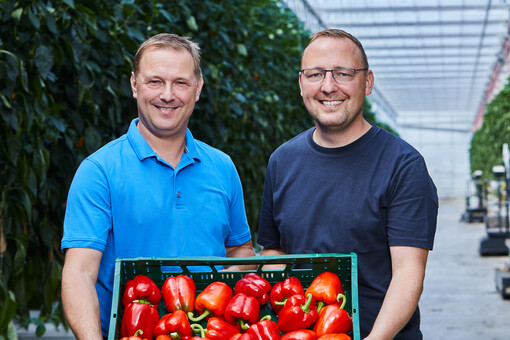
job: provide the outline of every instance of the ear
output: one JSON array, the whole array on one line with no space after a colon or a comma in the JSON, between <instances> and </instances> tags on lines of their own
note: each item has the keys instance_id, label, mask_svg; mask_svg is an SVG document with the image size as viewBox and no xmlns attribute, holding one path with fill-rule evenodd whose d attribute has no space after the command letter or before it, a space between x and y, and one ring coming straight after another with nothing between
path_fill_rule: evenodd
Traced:
<instances>
[{"instance_id":1,"label":"ear","mask_svg":"<svg viewBox=\"0 0 510 340\"><path fill-rule=\"evenodd\" d=\"M134 74L133 72L131 73L130 82L131 86L133 95L133 98L137 98L136 80L136 79Z\"/></svg>"},{"instance_id":2,"label":"ear","mask_svg":"<svg viewBox=\"0 0 510 340\"><path fill-rule=\"evenodd\" d=\"M195 101L196 102L198 101L200 96L204 81L203 80L203 79L202 75L201 75L197 85L197 89Z\"/></svg>"},{"instance_id":3,"label":"ear","mask_svg":"<svg viewBox=\"0 0 510 340\"><path fill-rule=\"evenodd\" d=\"M300 90L300 94L303 98L303 91L301 77L301 73L299 73L299 84Z\"/></svg>"},{"instance_id":4,"label":"ear","mask_svg":"<svg viewBox=\"0 0 510 340\"><path fill-rule=\"evenodd\" d=\"M374 82L374 76L372 71L370 70L367 71L366 79L365 90L365 94L366 96L370 94L371 94L373 88Z\"/></svg>"}]
</instances>

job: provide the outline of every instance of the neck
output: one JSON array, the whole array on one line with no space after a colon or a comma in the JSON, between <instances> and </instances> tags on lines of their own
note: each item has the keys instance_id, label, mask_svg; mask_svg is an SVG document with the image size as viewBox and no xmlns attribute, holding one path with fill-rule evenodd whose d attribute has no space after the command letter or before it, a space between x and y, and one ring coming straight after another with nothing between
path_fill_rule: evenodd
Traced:
<instances>
[{"instance_id":1,"label":"neck","mask_svg":"<svg viewBox=\"0 0 510 340\"><path fill-rule=\"evenodd\" d=\"M314 142L323 147L329 148L333 148L345 146L353 142L358 139L370 130L371 126L372 125L363 119L357 124L352 124L347 128L341 130L337 129L326 128L316 124L316 128L313 134L313 138Z\"/></svg>"},{"instance_id":2,"label":"neck","mask_svg":"<svg viewBox=\"0 0 510 340\"><path fill-rule=\"evenodd\" d=\"M155 152L163 159L171 165L175 169L179 163L186 147L186 131L177 135L173 135L170 137L166 137L164 138L150 133L139 123L137 126L140 133L152 149Z\"/></svg>"}]
</instances>

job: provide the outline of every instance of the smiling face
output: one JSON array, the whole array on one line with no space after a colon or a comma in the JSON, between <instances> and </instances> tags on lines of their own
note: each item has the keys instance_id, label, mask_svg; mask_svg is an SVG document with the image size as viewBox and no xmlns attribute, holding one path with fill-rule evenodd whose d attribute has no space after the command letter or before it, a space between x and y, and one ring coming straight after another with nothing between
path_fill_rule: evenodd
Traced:
<instances>
[{"instance_id":1,"label":"smiling face","mask_svg":"<svg viewBox=\"0 0 510 340\"><path fill-rule=\"evenodd\" d=\"M184 138L189 119L194 109L195 103L199 98L203 83L202 77L197 78L194 72L193 60L190 53L186 50L178 51L168 48L150 47L143 53L136 76L132 73L131 82L133 96L137 101L139 120L138 128L144 137L165 139Z\"/></svg>"},{"instance_id":2,"label":"smiling face","mask_svg":"<svg viewBox=\"0 0 510 340\"><path fill-rule=\"evenodd\" d=\"M363 123L362 108L365 96L371 93L373 82L373 75L370 71L358 71L351 82L339 84L335 82L331 72L327 72L323 82L319 84L312 84L305 82L301 74L299 82L304 104L316 124L316 132L321 133L343 133ZM364 67L359 49L349 38L321 37L312 42L306 49L302 58L302 69L311 68L332 69L342 67L359 69Z\"/></svg>"}]
</instances>

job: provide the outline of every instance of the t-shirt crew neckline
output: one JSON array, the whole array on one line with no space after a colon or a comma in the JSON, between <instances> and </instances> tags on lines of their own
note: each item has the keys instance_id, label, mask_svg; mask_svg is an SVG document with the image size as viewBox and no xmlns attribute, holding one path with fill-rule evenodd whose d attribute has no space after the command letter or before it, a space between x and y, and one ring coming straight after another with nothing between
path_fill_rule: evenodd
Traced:
<instances>
[{"instance_id":1,"label":"t-shirt crew neckline","mask_svg":"<svg viewBox=\"0 0 510 340\"><path fill-rule=\"evenodd\" d=\"M314 127L310 128L307 132L306 140L309 146L316 151L323 154L330 155L336 155L350 151L359 147L364 144L374 136L378 128L372 124L371 128L364 134L360 137L354 141L344 146L338 147L334 147L330 148L321 146L313 140L313 133L316 128Z\"/></svg>"}]
</instances>

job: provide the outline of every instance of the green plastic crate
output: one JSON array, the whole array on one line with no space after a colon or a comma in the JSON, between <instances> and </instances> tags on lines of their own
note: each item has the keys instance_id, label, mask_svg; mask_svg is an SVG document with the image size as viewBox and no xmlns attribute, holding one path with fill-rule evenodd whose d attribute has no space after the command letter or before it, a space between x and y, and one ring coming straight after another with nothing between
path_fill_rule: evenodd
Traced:
<instances>
[{"instance_id":1,"label":"green plastic crate","mask_svg":"<svg viewBox=\"0 0 510 340\"><path fill-rule=\"evenodd\" d=\"M315 277L325 271L333 272L340 276L347 300L345 308L353 320L353 330L351 334L352 340L360 340L358 307L357 264L356 253L346 254L326 253L328 254L300 254L276 256L258 256L237 258L211 257L160 257L120 258L116 260L109 334L108 340L120 340L120 326L123 310L121 300L126 282L141 274L148 276L161 288L167 277L183 274L192 277L196 284L197 294L213 281L223 281L233 288L236 282L249 272L255 272L269 281L272 285L290 276L294 276L300 279L305 289L309 286ZM256 270L246 271L238 271L218 270L223 266L238 265L253 264L259 265ZM286 264L285 270L276 271L262 270L262 266L267 264ZM261 315L271 315L273 321L277 321L277 317L268 303L261 307ZM167 313L163 300L159 305L160 317Z\"/></svg>"}]
</instances>

